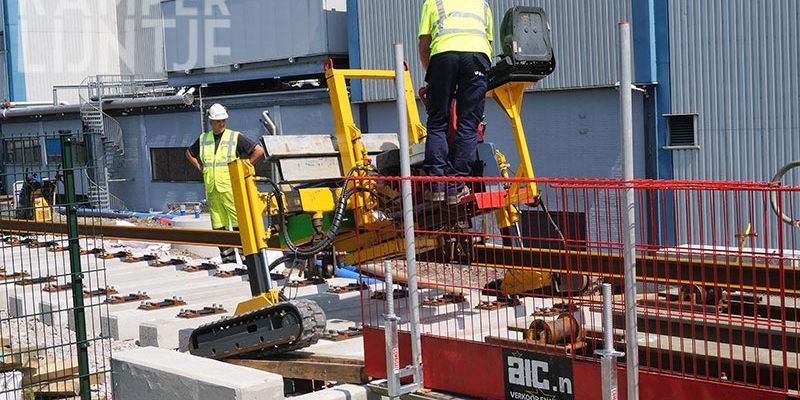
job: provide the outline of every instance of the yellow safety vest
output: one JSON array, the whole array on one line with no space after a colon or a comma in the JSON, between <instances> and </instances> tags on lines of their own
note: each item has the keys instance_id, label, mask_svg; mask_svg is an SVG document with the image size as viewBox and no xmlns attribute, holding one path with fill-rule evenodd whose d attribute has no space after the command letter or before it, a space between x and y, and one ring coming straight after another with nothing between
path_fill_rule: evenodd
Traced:
<instances>
[{"instance_id":1,"label":"yellow safety vest","mask_svg":"<svg viewBox=\"0 0 800 400\"><path fill-rule=\"evenodd\" d=\"M203 168L203 176L207 194L213 191L222 192L228 192L232 190L230 177L228 168L228 164L236 159L236 149L240 132L226 129L223 133L218 147L215 150L215 143L213 130L206 133L200 136L200 158Z\"/></svg>"},{"instance_id":2,"label":"yellow safety vest","mask_svg":"<svg viewBox=\"0 0 800 400\"><path fill-rule=\"evenodd\" d=\"M426 0L423 6L419 35L427 34L432 36L431 51L431 56L448 51L469 52L480 52L485 54L491 59L492 53L491 42L493 38L492 13L486 0Z\"/></svg>"}]
</instances>

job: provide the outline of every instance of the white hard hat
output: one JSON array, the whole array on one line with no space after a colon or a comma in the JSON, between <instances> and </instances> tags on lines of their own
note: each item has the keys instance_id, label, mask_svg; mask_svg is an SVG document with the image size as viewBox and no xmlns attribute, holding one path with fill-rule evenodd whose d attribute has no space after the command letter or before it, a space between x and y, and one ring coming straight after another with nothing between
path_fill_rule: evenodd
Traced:
<instances>
[{"instance_id":1,"label":"white hard hat","mask_svg":"<svg viewBox=\"0 0 800 400\"><path fill-rule=\"evenodd\" d=\"M220 104L213 104L209 109L208 113L210 120L227 120L228 116L226 108Z\"/></svg>"}]
</instances>

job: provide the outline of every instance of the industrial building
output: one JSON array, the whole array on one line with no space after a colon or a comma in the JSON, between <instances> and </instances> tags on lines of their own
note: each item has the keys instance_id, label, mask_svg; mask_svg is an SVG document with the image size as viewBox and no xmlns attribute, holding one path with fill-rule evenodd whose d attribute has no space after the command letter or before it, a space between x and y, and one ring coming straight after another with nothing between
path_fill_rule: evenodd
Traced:
<instances>
[{"instance_id":1,"label":"industrial building","mask_svg":"<svg viewBox=\"0 0 800 400\"><path fill-rule=\"evenodd\" d=\"M635 106L637 176L643 178L721 180L765 180L800 150L796 133L799 92L796 65L788 60L797 59L796 26L782 22L796 11L796 3L786 0L762 7L746 2L735 5L710 2L602 0L588 7L577 1L490 1L495 10L504 10L513 4L543 6L549 14L558 66L553 76L526 96L524 113L537 175L553 177L619 177L616 106L617 58L614 21L631 20L635 41ZM15 1L5 1L5 32L8 100L16 101L48 101L53 85L78 85L89 75L166 74L170 85L177 88L208 86L203 103L221 102L234 108L231 126L255 138L264 133L259 120L263 111L270 110L285 133L332 133L325 89L308 83L299 91L282 90L270 81L321 77L322 61L331 56L354 68L388 68L394 39L407 43L409 63L416 88L424 80L414 46L419 7L391 0L337 1L284 1L268 2L235 2L226 11L213 6L213 12L230 12L230 28L207 25L204 30L218 32L218 48L230 47L230 56L209 57L201 40L192 50L186 41L205 22L192 16L175 16L175 1L136 5L133 21L150 21L161 12L171 27L151 27L145 39L133 41L137 68L119 69L129 63L98 59L86 64L98 68L82 75L56 76L46 79L15 66L22 55L15 43L49 42L12 23L11 13L21 12ZM167 204L201 199L203 189L198 177L186 177L184 171L161 172L159 156L190 144L202 129L198 91L193 105L176 109L152 107L109 112L121 125L128 150L119 176L125 184L111 184L111 191L131 209L165 208ZM353 100L360 101L358 111L364 132L389 132L395 129L388 102L393 95L389 84L371 83L352 87ZM40 116L2 119L2 133L5 140L21 133L80 128L79 114L46 114L43 109ZM492 105L487 108L488 137L502 148L510 144L490 133L507 129L498 109ZM119 43L130 42L125 35L143 36L126 23L117 27ZM758 85L743 77L768 75L781 86ZM744 26L749 30L747 51L734 37ZM593 149L569 164L562 161L580 149ZM165 49L163 60L144 48L144 44ZM28 60L37 60L37 46L25 46ZM119 2L118 15L126 15L131 2ZM15 167L4 159L6 169Z\"/></svg>"}]
</instances>

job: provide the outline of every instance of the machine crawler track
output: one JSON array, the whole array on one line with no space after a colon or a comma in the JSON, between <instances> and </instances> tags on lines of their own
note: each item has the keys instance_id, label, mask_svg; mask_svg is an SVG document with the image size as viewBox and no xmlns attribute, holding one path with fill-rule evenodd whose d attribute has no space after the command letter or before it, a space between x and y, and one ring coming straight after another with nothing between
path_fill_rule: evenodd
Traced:
<instances>
[{"instance_id":1,"label":"machine crawler track","mask_svg":"<svg viewBox=\"0 0 800 400\"><path fill-rule=\"evenodd\" d=\"M250 357L265 357L300 349L316 343L325 332L325 314L318 304L309 300L290 300L240 315L225 318L215 322L203 325L194 330L190 338L190 354L215 359L225 359L246 354Z\"/></svg>"}]
</instances>

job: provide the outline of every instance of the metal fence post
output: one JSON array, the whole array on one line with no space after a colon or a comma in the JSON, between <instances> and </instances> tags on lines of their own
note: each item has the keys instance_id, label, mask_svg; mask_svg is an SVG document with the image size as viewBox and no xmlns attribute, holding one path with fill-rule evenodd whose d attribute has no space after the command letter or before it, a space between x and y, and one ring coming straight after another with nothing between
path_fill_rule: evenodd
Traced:
<instances>
[{"instance_id":1,"label":"metal fence post","mask_svg":"<svg viewBox=\"0 0 800 400\"><path fill-rule=\"evenodd\" d=\"M79 237L78 232L77 204L73 157L73 138L71 133L60 132L61 149L64 175L65 200L68 234L68 246L73 298L76 341L79 368L80 394L82 400L91 400L90 385L90 375L88 353L89 343L87 339L86 322L83 293L83 274L81 266Z\"/></svg>"},{"instance_id":2,"label":"metal fence post","mask_svg":"<svg viewBox=\"0 0 800 400\"><path fill-rule=\"evenodd\" d=\"M602 287L603 305L603 339L604 348L595 350L595 354L601 356L602 400L617 400L619 396L618 391L617 363L617 357L625 356L623 352L618 352L614 349L613 330L613 300L611 284L605 282Z\"/></svg>"},{"instance_id":3,"label":"metal fence post","mask_svg":"<svg viewBox=\"0 0 800 400\"><path fill-rule=\"evenodd\" d=\"M391 262L387 260L384 264L386 292L386 313L384 317L386 348L387 384L389 399L397 399L401 389L401 382L399 376L400 365L399 358L399 351L398 328L399 318L395 315L394 308L394 295L392 271L393 266Z\"/></svg>"},{"instance_id":4,"label":"metal fence post","mask_svg":"<svg viewBox=\"0 0 800 400\"><path fill-rule=\"evenodd\" d=\"M621 65L620 96L622 149L624 189L624 208L622 212L623 230L622 235L624 247L624 301L626 326L625 333L626 344L627 384L627 399L632 400L638 400L639 373L636 297L636 259L635 242L636 238L635 223L635 205L634 188L630 182L634 179L633 162L633 135L631 37L630 24L624 21L620 26L620 55Z\"/></svg>"},{"instance_id":5,"label":"metal fence post","mask_svg":"<svg viewBox=\"0 0 800 400\"><path fill-rule=\"evenodd\" d=\"M401 176L403 180L401 184L406 262L409 296L411 345L414 380L419 390L424 386L423 382L420 328L420 304L418 286L418 278L416 260L416 252L412 187L411 176L410 150L408 134L409 130L408 123L408 112L406 100L404 48L402 43L395 43L395 80L397 96L398 124L399 128L398 137L400 154Z\"/></svg>"},{"instance_id":6,"label":"metal fence post","mask_svg":"<svg viewBox=\"0 0 800 400\"><path fill-rule=\"evenodd\" d=\"M398 133L401 173L401 191L408 290L409 294L409 327L411 339L411 365L400 368L399 361L398 329L399 321L393 310L394 306L392 275L392 264L388 261L384 262L384 270L386 281L386 304L388 311L384 316L385 320L387 379L388 398L397 398L406 394L415 392L423 388L419 305L420 307L416 265L416 252L414 230L414 217L410 160L410 149L408 137L408 113L406 101L405 69L403 45L397 42L394 47L396 64L395 77L399 129ZM401 378L413 377L413 381L405 385L401 384Z\"/></svg>"}]
</instances>

